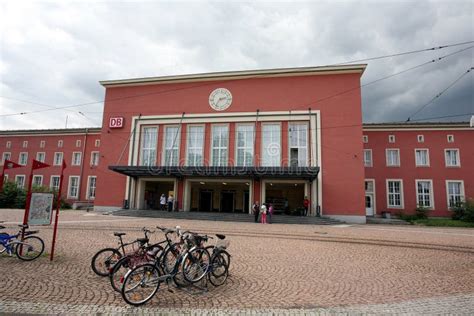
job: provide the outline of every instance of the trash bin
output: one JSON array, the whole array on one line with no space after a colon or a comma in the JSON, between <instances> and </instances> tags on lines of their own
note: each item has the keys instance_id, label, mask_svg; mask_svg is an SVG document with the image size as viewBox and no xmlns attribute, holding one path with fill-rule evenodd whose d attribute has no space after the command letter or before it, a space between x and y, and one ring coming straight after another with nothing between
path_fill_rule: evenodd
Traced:
<instances>
[{"instance_id":1,"label":"trash bin","mask_svg":"<svg viewBox=\"0 0 474 316\"><path fill-rule=\"evenodd\" d=\"M123 209L129 209L129 206L128 199L124 199L126 200L123 200Z\"/></svg>"}]
</instances>

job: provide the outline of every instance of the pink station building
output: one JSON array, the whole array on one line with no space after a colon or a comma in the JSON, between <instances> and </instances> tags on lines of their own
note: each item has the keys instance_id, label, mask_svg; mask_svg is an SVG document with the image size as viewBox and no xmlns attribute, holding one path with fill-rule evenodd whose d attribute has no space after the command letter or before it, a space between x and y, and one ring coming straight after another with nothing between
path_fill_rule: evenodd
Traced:
<instances>
[{"instance_id":1,"label":"pink station building","mask_svg":"<svg viewBox=\"0 0 474 316\"><path fill-rule=\"evenodd\" d=\"M4 158L20 163L26 167L6 170L5 179L25 187L33 157L52 166L35 171L33 180L36 185L58 187L61 159L68 164L65 175L64 195L72 204L93 203L96 210L101 211L125 208L155 211L160 208L160 196L173 196L175 210L182 211L251 213L253 201L272 203L276 212L295 213L302 208L305 197L310 200L309 215L330 217L348 222L366 223L366 216L378 216L384 213L413 213L417 206L431 208L431 216L449 216L453 205L474 195L474 129L467 123L436 123L362 124L360 80L366 64L352 65L228 72L102 81L105 91L103 126L99 128L0 131L0 152Z\"/></svg>"}]
</instances>

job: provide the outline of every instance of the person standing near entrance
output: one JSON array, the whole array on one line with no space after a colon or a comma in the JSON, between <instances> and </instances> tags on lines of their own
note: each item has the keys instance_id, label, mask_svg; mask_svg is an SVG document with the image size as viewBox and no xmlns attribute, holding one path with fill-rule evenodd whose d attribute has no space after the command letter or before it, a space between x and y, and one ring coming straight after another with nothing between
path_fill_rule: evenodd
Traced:
<instances>
[{"instance_id":1,"label":"person standing near entrance","mask_svg":"<svg viewBox=\"0 0 474 316\"><path fill-rule=\"evenodd\" d=\"M308 211L310 203L310 202L307 196L306 195L303 202L304 210L304 216L307 216L308 215Z\"/></svg>"},{"instance_id":2,"label":"person standing near entrance","mask_svg":"<svg viewBox=\"0 0 474 316\"><path fill-rule=\"evenodd\" d=\"M167 201L168 203L168 212L172 212L173 209L174 199L173 195L170 194Z\"/></svg>"},{"instance_id":3,"label":"person standing near entrance","mask_svg":"<svg viewBox=\"0 0 474 316\"><path fill-rule=\"evenodd\" d=\"M260 208L261 218L261 222L262 224L266 224L267 222L266 215L267 217L267 208L265 204L266 203L262 203L261 207Z\"/></svg>"},{"instance_id":4,"label":"person standing near entrance","mask_svg":"<svg viewBox=\"0 0 474 316\"><path fill-rule=\"evenodd\" d=\"M258 223L258 219L260 210L259 202L257 200L256 203L255 201L253 205L252 209L253 207L253 212L255 219L255 223Z\"/></svg>"},{"instance_id":5,"label":"person standing near entrance","mask_svg":"<svg viewBox=\"0 0 474 316\"><path fill-rule=\"evenodd\" d=\"M160 210L163 210L161 211L165 210L166 204L166 198L165 194L162 194L160 198Z\"/></svg>"},{"instance_id":6,"label":"person standing near entrance","mask_svg":"<svg viewBox=\"0 0 474 316\"><path fill-rule=\"evenodd\" d=\"M272 218L274 209L273 204L270 203L269 206L267 213L268 214L267 219L269 224L273 223L272 222Z\"/></svg>"}]
</instances>

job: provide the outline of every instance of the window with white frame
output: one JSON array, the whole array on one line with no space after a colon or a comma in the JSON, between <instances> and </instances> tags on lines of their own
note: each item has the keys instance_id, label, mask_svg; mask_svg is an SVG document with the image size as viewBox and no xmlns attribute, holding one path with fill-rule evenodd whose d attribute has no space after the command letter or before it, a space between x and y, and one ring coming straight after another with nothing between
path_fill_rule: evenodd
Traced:
<instances>
[{"instance_id":1,"label":"window with white frame","mask_svg":"<svg viewBox=\"0 0 474 316\"><path fill-rule=\"evenodd\" d=\"M97 151L93 151L92 153L91 151L91 156L90 165L93 166L98 166L99 162L99 152Z\"/></svg>"},{"instance_id":2,"label":"window with white frame","mask_svg":"<svg viewBox=\"0 0 474 316\"><path fill-rule=\"evenodd\" d=\"M4 152L2 155L2 159L1 164L3 165L6 159L7 160L11 160L11 153L9 152Z\"/></svg>"},{"instance_id":3,"label":"window with white frame","mask_svg":"<svg viewBox=\"0 0 474 316\"><path fill-rule=\"evenodd\" d=\"M417 205L420 207L429 208L433 208L434 206L433 197L432 180L416 180L417 196Z\"/></svg>"},{"instance_id":4,"label":"window with white frame","mask_svg":"<svg viewBox=\"0 0 474 316\"><path fill-rule=\"evenodd\" d=\"M421 167L429 166L430 162L429 161L429 150L427 149L415 149L415 158L416 166Z\"/></svg>"},{"instance_id":5,"label":"window with white frame","mask_svg":"<svg viewBox=\"0 0 474 316\"><path fill-rule=\"evenodd\" d=\"M45 148L45 144L46 144L44 140L43 140L41 141L40 142L40 148Z\"/></svg>"},{"instance_id":6,"label":"window with white frame","mask_svg":"<svg viewBox=\"0 0 474 316\"><path fill-rule=\"evenodd\" d=\"M399 149L386 149L386 165L389 166L400 166L400 162Z\"/></svg>"},{"instance_id":7,"label":"window with white frame","mask_svg":"<svg viewBox=\"0 0 474 316\"><path fill-rule=\"evenodd\" d=\"M304 167L308 165L308 149L307 151L308 143L308 125L305 123L294 123L289 125L289 151L290 166L295 166Z\"/></svg>"},{"instance_id":8,"label":"window with white frame","mask_svg":"<svg viewBox=\"0 0 474 316\"><path fill-rule=\"evenodd\" d=\"M180 126L165 126L164 134L164 138L163 157L164 165L169 166L179 166L179 156L180 134Z\"/></svg>"},{"instance_id":9,"label":"window with white frame","mask_svg":"<svg viewBox=\"0 0 474 316\"><path fill-rule=\"evenodd\" d=\"M262 146L262 166L280 166L281 162L281 127L278 123L276 124L262 124L262 140L261 138Z\"/></svg>"},{"instance_id":10,"label":"window with white frame","mask_svg":"<svg viewBox=\"0 0 474 316\"><path fill-rule=\"evenodd\" d=\"M238 124L236 130L236 166L253 166L254 146L254 125L244 124Z\"/></svg>"},{"instance_id":11,"label":"window with white frame","mask_svg":"<svg viewBox=\"0 0 474 316\"><path fill-rule=\"evenodd\" d=\"M158 134L158 127L143 127L142 132L141 146L140 161L140 166L150 166L155 165L156 161L157 140Z\"/></svg>"},{"instance_id":12,"label":"window with white frame","mask_svg":"<svg viewBox=\"0 0 474 316\"><path fill-rule=\"evenodd\" d=\"M81 140L76 140L76 147L81 147Z\"/></svg>"},{"instance_id":13,"label":"window with white frame","mask_svg":"<svg viewBox=\"0 0 474 316\"><path fill-rule=\"evenodd\" d=\"M59 191L60 181L60 176L54 175L52 175L50 181L50 186L51 190L55 191Z\"/></svg>"},{"instance_id":14,"label":"window with white frame","mask_svg":"<svg viewBox=\"0 0 474 316\"><path fill-rule=\"evenodd\" d=\"M463 181L448 180L450 181L446 181L447 192L448 204L449 208L460 206L463 201L464 201L464 188Z\"/></svg>"},{"instance_id":15,"label":"window with white frame","mask_svg":"<svg viewBox=\"0 0 474 316\"><path fill-rule=\"evenodd\" d=\"M72 158L72 162L71 165L74 166L79 166L81 165L82 153L80 152L73 152Z\"/></svg>"},{"instance_id":16,"label":"window with white frame","mask_svg":"<svg viewBox=\"0 0 474 316\"><path fill-rule=\"evenodd\" d=\"M87 195L87 199L95 199L96 191L96 176L89 176L88 179L88 186Z\"/></svg>"},{"instance_id":17,"label":"window with white frame","mask_svg":"<svg viewBox=\"0 0 474 316\"><path fill-rule=\"evenodd\" d=\"M63 161L63 153L61 152L55 152L54 154L54 158L53 165L57 166L61 166Z\"/></svg>"},{"instance_id":18,"label":"window with white frame","mask_svg":"<svg viewBox=\"0 0 474 316\"><path fill-rule=\"evenodd\" d=\"M187 150L186 165L191 166L199 166L203 165L204 135L204 126L198 125L188 125L187 144Z\"/></svg>"},{"instance_id":19,"label":"window with white frame","mask_svg":"<svg viewBox=\"0 0 474 316\"><path fill-rule=\"evenodd\" d=\"M79 176L70 176L69 179L68 194L68 198L78 198L79 186Z\"/></svg>"},{"instance_id":20,"label":"window with white frame","mask_svg":"<svg viewBox=\"0 0 474 316\"><path fill-rule=\"evenodd\" d=\"M365 149L364 152L364 166L367 167L371 167L373 166L372 157L372 150L370 149Z\"/></svg>"},{"instance_id":21,"label":"window with white frame","mask_svg":"<svg viewBox=\"0 0 474 316\"><path fill-rule=\"evenodd\" d=\"M211 140L211 160L212 166L227 166L228 162L228 144L229 138L228 133L229 135L228 125L212 125Z\"/></svg>"},{"instance_id":22,"label":"window with white frame","mask_svg":"<svg viewBox=\"0 0 474 316\"><path fill-rule=\"evenodd\" d=\"M7 183L8 181L8 174L4 174L4 183Z\"/></svg>"},{"instance_id":23,"label":"window with white frame","mask_svg":"<svg viewBox=\"0 0 474 316\"><path fill-rule=\"evenodd\" d=\"M449 143L453 143L454 141L454 135L447 135L447 142Z\"/></svg>"},{"instance_id":24,"label":"window with white frame","mask_svg":"<svg viewBox=\"0 0 474 316\"><path fill-rule=\"evenodd\" d=\"M98 139L96 140L95 141L95 147L100 147L100 140Z\"/></svg>"},{"instance_id":25,"label":"window with white frame","mask_svg":"<svg viewBox=\"0 0 474 316\"><path fill-rule=\"evenodd\" d=\"M58 148L62 148L63 146L63 140L58 140L57 146Z\"/></svg>"},{"instance_id":26,"label":"window with white frame","mask_svg":"<svg viewBox=\"0 0 474 316\"><path fill-rule=\"evenodd\" d=\"M418 143L423 143L424 141L424 135L417 135L417 139Z\"/></svg>"},{"instance_id":27,"label":"window with white frame","mask_svg":"<svg viewBox=\"0 0 474 316\"><path fill-rule=\"evenodd\" d=\"M28 141L23 141L23 145L22 146L23 148L27 148L28 146Z\"/></svg>"},{"instance_id":28,"label":"window with white frame","mask_svg":"<svg viewBox=\"0 0 474 316\"><path fill-rule=\"evenodd\" d=\"M41 175L34 175L33 178L33 185L38 187L41 186L42 186L43 178L43 176Z\"/></svg>"},{"instance_id":29,"label":"window with white frame","mask_svg":"<svg viewBox=\"0 0 474 316\"><path fill-rule=\"evenodd\" d=\"M15 182L18 188L24 188L25 182L25 175L16 175L15 178Z\"/></svg>"},{"instance_id":30,"label":"window with white frame","mask_svg":"<svg viewBox=\"0 0 474 316\"><path fill-rule=\"evenodd\" d=\"M368 143L368 136L367 135L363 135L363 143Z\"/></svg>"},{"instance_id":31,"label":"window with white frame","mask_svg":"<svg viewBox=\"0 0 474 316\"><path fill-rule=\"evenodd\" d=\"M45 152L37 152L36 156L36 160L44 163L45 161Z\"/></svg>"},{"instance_id":32,"label":"window with white frame","mask_svg":"<svg viewBox=\"0 0 474 316\"><path fill-rule=\"evenodd\" d=\"M7 141L6 144L6 148L11 148L11 141Z\"/></svg>"},{"instance_id":33,"label":"window with white frame","mask_svg":"<svg viewBox=\"0 0 474 316\"><path fill-rule=\"evenodd\" d=\"M28 153L26 152L21 152L19 156L19 164L22 165L27 165Z\"/></svg>"},{"instance_id":34,"label":"window with white frame","mask_svg":"<svg viewBox=\"0 0 474 316\"><path fill-rule=\"evenodd\" d=\"M375 193L374 186L374 181L372 180L365 180L365 192L368 193Z\"/></svg>"},{"instance_id":35,"label":"window with white frame","mask_svg":"<svg viewBox=\"0 0 474 316\"><path fill-rule=\"evenodd\" d=\"M395 143L395 135L390 135L388 136L389 142L390 143Z\"/></svg>"},{"instance_id":36,"label":"window with white frame","mask_svg":"<svg viewBox=\"0 0 474 316\"><path fill-rule=\"evenodd\" d=\"M445 149L445 159L446 167L459 167L460 165L459 149Z\"/></svg>"},{"instance_id":37,"label":"window with white frame","mask_svg":"<svg viewBox=\"0 0 474 316\"><path fill-rule=\"evenodd\" d=\"M390 208L403 208L403 188L402 181L400 180L387 180L387 206Z\"/></svg>"}]
</instances>

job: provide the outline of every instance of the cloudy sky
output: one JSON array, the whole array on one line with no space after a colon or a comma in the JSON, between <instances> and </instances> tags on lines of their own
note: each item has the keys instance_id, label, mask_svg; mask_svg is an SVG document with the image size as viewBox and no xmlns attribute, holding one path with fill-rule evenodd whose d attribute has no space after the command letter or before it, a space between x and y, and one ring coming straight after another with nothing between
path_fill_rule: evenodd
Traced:
<instances>
[{"instance_id":1,"label":"cloudy sky","mask_svg":"<svg viewBox=\"0 0 474 316\"><path fill-rule=\"evenodd\" d=\"M0 6L0 129L39 128L63 128L68 116L68 127L100 126L101 122L104 91L98 80L237 70L327 65L354 60L465 42L474 41L474 1L380 1L251 2L219 1L215 2L113 1L50 2L40 1L3 1ZM382 122L404 120L473 67L474 42L438 50L370 61L362 79L363 84L418 66L435 58L455 53L441 60L362 88L364 122ZM474 71L465 75L438 98L415 116L411 120L454 115L474 112ZM62 110L16 115L9 115L85 103L91 104ZM466 120L468 116L455 116L446 120Z\"/></svg>"}]
</instances>

